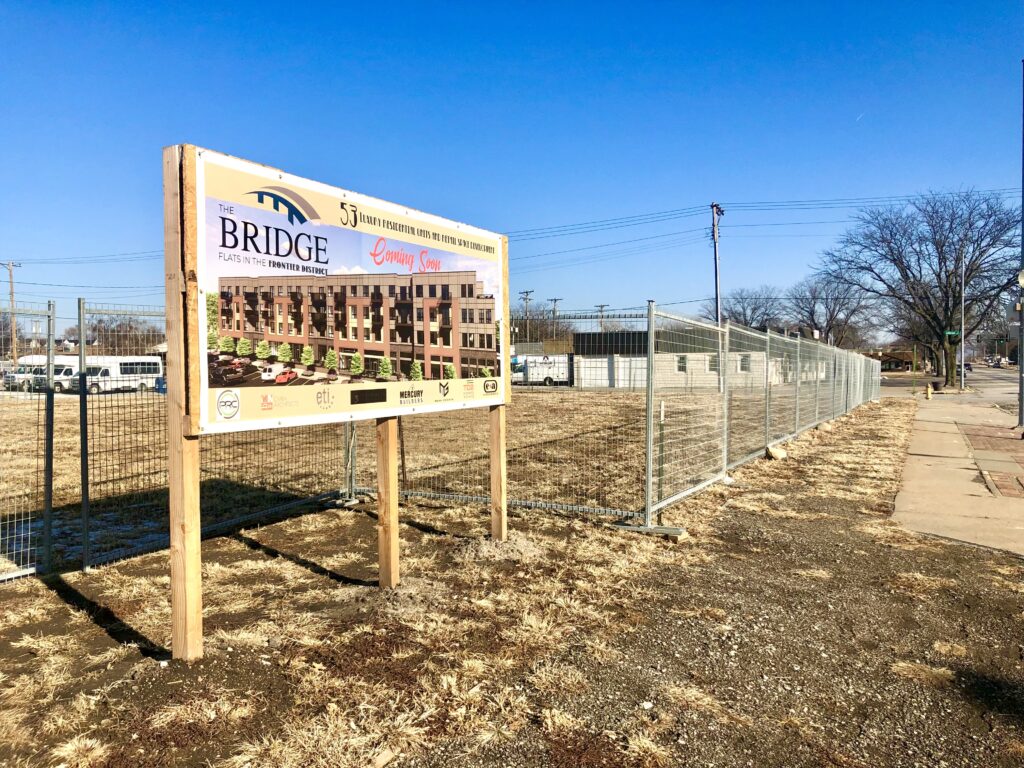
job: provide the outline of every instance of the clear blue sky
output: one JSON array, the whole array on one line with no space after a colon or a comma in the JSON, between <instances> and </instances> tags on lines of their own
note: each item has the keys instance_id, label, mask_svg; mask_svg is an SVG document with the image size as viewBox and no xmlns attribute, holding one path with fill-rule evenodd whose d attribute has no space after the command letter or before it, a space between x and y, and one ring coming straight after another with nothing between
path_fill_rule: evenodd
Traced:
<instances>
[{"instance_id":1,"label":"clear blue sky","mask_svg":"<svg viewBox=\"0 0 1024 768\"><path fill-rule=\"evenodd\" d=\"M900 195L928 190L1016 188L1020 185L1020 60L1024 52L1024 13L1021 2L736 4L619 3L413 4L233 3L118 5L8 1L0 6L0 88L3 183L0 187L0 260L18 259L19 296L32 302L56 296L62 317L73 315L73 295L123 303L162 304L160 255L148 252L129 259L58 264L46 262L162 248L161 146L187 141L502 232L723 203L723 287L791 283L803 276L851 215L849 208L742 211L744 202ZM512 242L512 290L535 289L534 298L562 297L565 309L697 298L712 292L711 252L702 232L709 214L579 235ZM79 289L29 284L54 283L100 287ZM629 240L637 242L588 250L570 250Z\"/></svg>"}]
</instances>

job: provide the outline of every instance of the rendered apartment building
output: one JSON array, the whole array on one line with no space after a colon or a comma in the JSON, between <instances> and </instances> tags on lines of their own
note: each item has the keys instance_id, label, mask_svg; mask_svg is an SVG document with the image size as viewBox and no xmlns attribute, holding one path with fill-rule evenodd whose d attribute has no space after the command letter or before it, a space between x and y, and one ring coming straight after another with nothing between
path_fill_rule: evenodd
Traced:
<instances>
[{"instance_id":1,"label":"rendered apartment building","mask_svg":"<svg viewBox=\"0 0 1024 768\"><path fill-rule=\"evenodd\" d=\"M272 348L281 343L291 344L296 361L303 345L312 346L318 366L331 347L338 353L340 369L347 368L350 357L358 351L368 372L376 371L383 357L390 358L393 370L408 375L412 359L421 361L424 378L441 378L444 364L452 364L458 376L471 377L487 366L497 375L496 298L485 293L473 270L418 274L367 274L316 276L221 277L219 283L219 335L268 342Z\"/></svg>"}]
</instances>

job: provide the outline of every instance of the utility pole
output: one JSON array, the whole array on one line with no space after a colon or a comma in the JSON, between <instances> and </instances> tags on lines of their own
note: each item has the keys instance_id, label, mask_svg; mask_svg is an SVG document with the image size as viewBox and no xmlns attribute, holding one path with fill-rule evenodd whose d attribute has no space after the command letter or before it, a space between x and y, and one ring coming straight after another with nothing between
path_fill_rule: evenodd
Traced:
<instances>
[{"instance_id":1,"label":"utility pole","mask_svg":"<svg viewBox=\"0 0 1024 768\"><path fill-rule=\"evenodd\" d=\"M720 281L719 238L718 219L724 215L724 210L717 202L712 202L710 206L712 214L712 233L714 249L715 302L716 306L716 322L720 326L722 322Z\"/></svg>"},{"instance_id":2,"label":"utility pole","mask_svg":"<svg viewBox=\"0 0 1024 768\"><path fill-rule=\"evenodd\" d=\"M14 268L21 267L21 263L16 263L12 261L8 261L5 265L8 271L9 281L9 294L10 300L8 321L10 326L11 344L11 356L12 364L16 369L18 356L17 353L17 327L15 309Z\"/></svg>"},{"instance_id":3,"label":"utility pole","mask_svg":"<svg viewBox=\"0 0 1024 768\"><path fill-rule=\"evenodd\" d=\"M599 312L599 328L602 333L604 330L604 309L610 305L605 303L606 304L596 304L595 306Z\"/></svg>"},{"instance_id":4,"label":"utility pole","mask_svg":"<svg viewBox=\"0 0 1024 768\"><path fill-rule=\"evenodd\" d=\"M557 303L563 299L561 298L550 298L548 299L552 304L552 326L550 335L553 340L556 336L557 316Z\"/></svg>"},{"instance_id":5,"label":"utility pole","mask_svg":"<svg viewBox=\"0 0 1024 768\"><path fill-rule=\"evenodd\" d=\"M525 337L526 335L525 343L529 343L530 339L529 328L529 309L530 295L535 291L531 290L524 290L519 293L524 303L525 323Z\"/></svg>"}]
</instances>

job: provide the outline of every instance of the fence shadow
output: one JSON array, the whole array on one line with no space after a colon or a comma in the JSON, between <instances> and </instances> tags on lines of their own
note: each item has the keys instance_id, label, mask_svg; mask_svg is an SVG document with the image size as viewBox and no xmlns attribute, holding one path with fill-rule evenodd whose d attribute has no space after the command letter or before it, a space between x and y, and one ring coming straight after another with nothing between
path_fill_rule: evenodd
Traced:
<instances>
[{"instance_id":1,"label":"fence shadow","mask_svg":"<svg viewBox=\"0 0 1024 768\"><path fill-rule=\"evenodd\" d=\"M42 583L67 605L83 612L118 645L136 645L143 656L159 660L171 659L170 650L154 642L119 618L111 609L98 603L71 585L58 574L41 577Z\"/></svg>"},{"instance_id":2,"label":"fence shadow","mask_svg":"<svg viewBox=\"0 0 1024 768\"><path fill-rule=\"evenodd\" d=\"M167 488L160 488L107 497L92 501L88 520L89 565L99 565L169 548L169 513ZM304 514L339 495L337 491L311 496L218 478L211 478L200 481L201 537L207 539L234 534L248 526L277 522ZM52 573L64 573L83 567L84 528L81 505L65 505L54 509L52 515ZM35 562L44 564L43 512L38 511L25 521L26 533L39 549Z\"/></svg>"}]
</instances>

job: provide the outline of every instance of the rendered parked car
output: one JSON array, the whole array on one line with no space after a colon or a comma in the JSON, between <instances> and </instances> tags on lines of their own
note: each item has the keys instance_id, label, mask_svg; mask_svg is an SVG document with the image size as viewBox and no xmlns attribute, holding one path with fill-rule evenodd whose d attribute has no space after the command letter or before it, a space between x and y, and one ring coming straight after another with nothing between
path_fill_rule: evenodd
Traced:
<instances>
[{"instance_id":1,"label":"rendered parked car","mask_svg":"<svg viewBox=\"0 0 1024 768\"><path fill-rule=\"evenodd\" d=\"M224 384L233 384L242 381L244 377L242 371L235 368L229 368L222 373L219 377Z\"/></svg>"},{"instance_id":2,"label":"rendered parked car","mask_svg":"<svg viewBox=\"0 0 1024 768\"><path fill-rule=\"evenodd\" d=\"M275 381L277 375L273 367L269 366L266 366L261 369L260 376L261 381L269 382Z\"/></svg>"},{"instance_id":3,"label":"rendered parked car","mask_svg":"<svg viewBox=\"0 0 1024 768\"><path fill-rule=\"evenodd\" d=\"M299 377L298 375L293 369L285 369L275 377L275 384L287 384Z\"/></svg>"}]
</instances>

